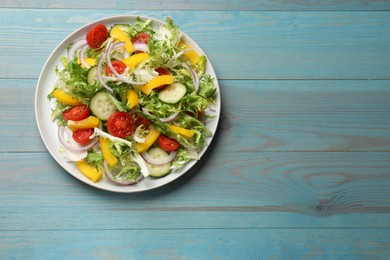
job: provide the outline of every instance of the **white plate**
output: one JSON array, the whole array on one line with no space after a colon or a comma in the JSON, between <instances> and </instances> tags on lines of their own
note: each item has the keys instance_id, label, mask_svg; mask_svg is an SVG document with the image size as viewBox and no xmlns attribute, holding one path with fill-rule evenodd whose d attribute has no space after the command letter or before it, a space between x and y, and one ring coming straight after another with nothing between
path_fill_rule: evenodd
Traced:
<instances>
[{"instance_id":1,"label":"white plate","mask_svg":"<svg viewBox=\"0 0 390 260\"><path fill-rule=\"evenodd\" d=\"M59 150L60 144L57 135L57 126L50 120L51 112L51 104L47 96L53 89L53 85L56 80L55 67L63 68L60 62L60 57L66 55L66 47L72 42L86 35L87 31L95 25L99 23L105 24L108 28L117 23L132 23L136 21L137 16L114 16L91 23L77 30L71 34L56 47L47 60L42 70L38 80L35 96L35 112L38 128L43 141L52 157L71 175L83 182L97 188L110 191L128 193L145 191L159 187L171 182L187 172L191 168L195 165L196 161L192 161L182 168L171 173L165 177L158 179L146 178L137 184L129 186L119 186L112 183L105 178L96 183L92 182L81 173L73 163L66 162ZM213 67L208 60L205 74L209 74L215 79L214 81L217 91L215 112L211 110L209 114L216 117L208 120L207 125L214 137L220 116L221 105L219 85ZM200 47L187 35L183 32L183 39L196 51L200 54L204 54ZM146 17L139 17L143 19L152 19L154 29L164 24L162 21ZM202 156L208 147L213 137L207 139L207 143L199 155Z\"/></svg>"}]
</instances>

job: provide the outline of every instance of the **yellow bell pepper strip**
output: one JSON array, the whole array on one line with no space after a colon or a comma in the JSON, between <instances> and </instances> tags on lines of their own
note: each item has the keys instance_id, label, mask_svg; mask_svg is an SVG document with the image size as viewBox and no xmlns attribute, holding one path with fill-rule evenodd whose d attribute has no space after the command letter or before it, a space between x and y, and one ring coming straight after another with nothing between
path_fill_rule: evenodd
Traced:
<instances>
[{"instance_id":1,"label":"yellow bell pepper strip","mask_svg":"<svg viewBox=\"0 0 390 260\"><path fill-rule=\"evenodd\" d=\"M171 75L162 75L158 76L149 81L147 84L143 85L140 89L144 94L149 95L153 89L163 85L172 84L174 81L174 77Z\"/></svg>"},{"instance_id":2,"label":"yellow bell pepper strip","mask_svg":"<svg viewBox=\"0 0 390 260\"><path fill-rule=\"evenodd\" d=\"M140 153L147 151L151 145L155 142L161 133L156 129L152 126L150 126L150 131L146 137L144 138L146 139L144 143L136 143L135 147L137 152Z\"/></svg>"},{"instance_id":3,"label":"yellow bell pepper strip","mask_svg":"<svg viewBox=\"0 0 390 260\"><path fill-rule=\"evenodd\" d=\"M187 129L174 125L169 125L169 127L171 130L177 134L179 134L183 136L184 137L188 138L192 138L194 136L195 132L192 130Z\"/></svg>"},{"instance_id":4,"label":"yellow bell pepper strip","mask_svg":"<svg viewBox=\"0 0 390 260\"><path fill-rule=\"evenodd\" d=\"M55 89L53 93L53 95L56 99L62 103L69 105L75 106L77 105L81 105L82 103L75 97L70 95L59 89Z\"/></svg>"},{"instance_id":5,"label":"yellow bell pepper strip","mask_svg":"<svg viewBox=\"0 0 390 260\"><path fill-rule=\"evenodd\" d=\"M76 165L81 172L88 178L94 182L96 182L100 180L102 176L102 172L94 167L90 165L84 160L80 161L78 161L77 160Z\"/></svg>"},{"instance_id":6,"label":"yellow bell pepper strip","mask_svg":"<svg viewBox=\"0 0 390 260\"><path fill-rule=\"evenodd\" d=\"M139 53L137 54L131 55L130 57L123 59L122 58L122 62L126 64L126 66L132 68L130 69L135 69L140 63L146 60L150 57L148 53Z\"/></svg>"},{"instance_id":7,"label":"yellow bell pepper strip","mask_svg":"<svg viewBox=\"0 0 390 260\"><path fill-rule=\"evenodd\" d=\"M99 124L99 120L97 117L93 116L89 116L89 117L79 121L68 120L68 126L72 131L73 132L77 130L83 129L94 128L98 126Z\"/></svg>"},{"instance_id":8,"label":"yellow bell pepper strip","mask_svg":"<svg viewBox=\"0 0 390 260\"><path fill-rule=\"evenodd\" d=\"M138 95L134 90L130 89L128 89L127 92L127 106L131 109L137 105L139 101L139 99Z\"/></svg>"},{"instance_id":9,"label":"yellow bell pepper strip","mask_svg":"<svg viewBox=\"0 0 390 260\"><path fill-rule=\"evenodd\" d=\"M118 163L118 159L113 155L109 148L109 144L110 140L102 137L99 137L99 141L101 150L104 158L108 165L108 166L112 167L114 166Z\"/></svg>"},{"instance_id":10,"label":"yellow bell pepper strip","mask_svg":"<svg viewBox=\"0 0 390 260\"><path fill-rule=\"evenodd\" d=\"M127 34L118 28L117 27L113 27L110 31L110 35L113 39L118 41L121 42L125 42L125 48L128 53L133 53L135 50L130 38Z\"/></svg>"},{"instance_id":11,"label":"yellow bell pepper strip","mask_svg":"<svg viewBox=\"0 0 390 260\"><path fill-rule=\"evenodd\" d=\"M84 58L84 60L88 66L89 65L91 67L96 65L97 64L97 60L94 58L93 58L88 57ZM81 63L81 61L79 57L77 59L77 63L82 65L83 69L84 67Z\"/></svg>"},{"instance_id":12,"label":"yellow bell pepper strip","mask_svg":"<svg viewBox=\"0 0 390 260\"><path fill-rule=\"evenodd\" d=\"M179 48L185 50L183 54L184 56L194 64L195 64L199 63L201 59L199 55L193 50L192 50L190 46L185 43L181 41L180 43L179 41Z\"/></svg>"}]
</instances>

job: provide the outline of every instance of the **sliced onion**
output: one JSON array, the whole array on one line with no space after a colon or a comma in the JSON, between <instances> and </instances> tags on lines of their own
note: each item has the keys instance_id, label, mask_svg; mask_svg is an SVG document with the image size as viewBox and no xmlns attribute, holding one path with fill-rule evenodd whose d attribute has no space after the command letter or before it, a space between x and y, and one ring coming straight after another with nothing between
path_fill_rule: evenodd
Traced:
<instances>
[{"instance_id":1,"label":"sliced onion","mask_svg":"<svg viewBox=\"0 0 390 260\"><path fill-rule=\"evenodd\" d=\"M122 42L114 44L110 43L107 49L106 56L107 64L113 74L120 80L126 83L134 85L143 85L147 83L148 82L139 82L130 80L124 77L116 71L112 64L110 56L111 51L124 46L126 44L123 42Z\"/></svg>"},{"instance_id":2,"label":"sliced onion","mask_svg":"<svg viewBox=\"0 0 390 260\"><path fill-rule=\"evenodd\" d=\"M142 173L144 177L148 177L150 174L149 168L148 168L144 159L137 153L132 157L132 160L137 163L140 167L141 169L141 173Z\"/></svg>"},{"instance_id":3,"label":"sliced onion","mask_svg":"<svg viewBox=\"0 0 390 260\"><path fill-rule=\"evenodd\" d=\"M137 183L145 177L142 174L138 179L134 180L120 180L115 178L112 174L110 170L106 161L104 159L103 164L105 172L105 174L109 180L118 185L126 186L128 185L132 185Z\"/></svg>"},{"instance_id":4,"label":"sliced onion","mask_svg":"<svg viewBox=\"0 0 390 260\"><path fill-rule=\"evenodd\" d=\"M144 43L134 43L133 46L136 52L137 51L148 52L148 44Z\"/></svg>"},{"instance_id":5,"label":"sliced onion","mask_svg":"<svg viewBox=\"0 0 390 260\"><path fill-rule=\"evenodd\" d=\"M186 63L183 62L182 65L184 67L189 71L194 84L195 90L195 92L198 92L200 83L200 80L198 75L196 71L190 66Z\"/></svg>"},{"instance_id":6,"label":"sliced onion","mask_svg":"<svg viewBox=\"0 0 390 260\"><path fill-rule=\"evenodd\" d=\"M81 145L74 141L72 137L71 139L71 134L69 129L62 126L59 126L57 134L58 134L58 138L63 146L69 150L72 151L85 151L91 148L97 144L98 140L98 138L96 138L92 139L90 143L87 145ZM66 130L69 137L69 140L66 140L65 137L65 132Z\"/></svg>"},{"instance_id":7,"label":"sliced onion","mask_svg":"<svg viewBox=\"0 0 390 260\"><path fill-rule=\"evenodd\" d=\"M86 51L87 50L89 46L88 44L84 44L81 48L79 55L80 61L85 68L88 69L91 67L86 63L85 59L85 55Z\"/></svg>"},{"instance_id":8,"label":"sliced onion","mask_svg":"<svg viewBox=\"0 0 390 260\"><path fill-rule=\"evenodd\" d=\"M113 91L113 89L108 86L102 79L101 74L102 66L105 56L104 54L103 54L100 59L98 63L97 72L97 78L100 84L106 89L110 92L112 93Z\"/></svg>"},{"instance_id":9,"label":"sliced onion","mask_svg":"<svg viewBox=\"0 0 390 260\"><path fill-rule=\"evenodd\" d=\"M169 156L163 159L159 159L157 160L153 158L146 152L141 153L142 158L148 163L153 165L160 166L158 165L163 165L169 163L174 160L177 154L177 151L172 151L169 155Z\"/></svg>"},{"instance_id":10,"label":"sliced onion","mask_svg":"<svg viewBox=\"0 0 390 260\"><path fill-rule=\"evenodd\" d=\"M168 117L164 118L159 118L160 121L165 123L168 122L169 122L175 119L179 114L179 112L176 112L174 113ZM150 115L154 116L149 112L149 110L148 109L143 107L142 110L145 114Z\"/></svg>"},{"instance_id":11,"label":"sliced onion","mask_svg":"<svg viewBox=\"0 0 390 260\"><path fill-rule=\"evenodd\" d=\"M83 45L87 44L85 37L74 42L70 49L69 48L67 59L69 60L67 61L72 61L74 59L76 51L82 47Z\"/></svg>"}]
</instances>

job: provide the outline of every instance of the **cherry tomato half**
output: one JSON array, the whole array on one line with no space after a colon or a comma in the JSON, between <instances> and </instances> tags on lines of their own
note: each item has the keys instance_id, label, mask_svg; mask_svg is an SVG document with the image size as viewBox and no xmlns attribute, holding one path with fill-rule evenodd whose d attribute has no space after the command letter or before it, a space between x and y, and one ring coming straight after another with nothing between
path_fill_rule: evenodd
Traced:
<instances>
[{"instance_id":1,"label":"cherry tomato half","mask_svg":"<svg viewBox=\"0 0 390 260\"><path fill-rule=\"evenodd\" d=\"M73 132L72 136L75 141L80 144L86 144L90 142L89 136L90 137L94 132L95 131L91 128L87 128L89 129L83 129L77 130L74 132Z\"/></svg>"},{"instance_id":2,"label":"cherry tomato half","mask_svg":"<svg viewBox=\"0 0 390 260\"><path fill-rule=\"evenodd\" d=\"M126 68L126 64L119 60L114 60L111 62L114 68L117 73L122 74L124 72ZM105 70L106 76L108 76L112 74L112 72L110 68L108 67L110 66L106 66Z\"/></svg>"},{"instance_id":3,"label":"cherry tomato half","mask_svg":"<svg viewBox=\"0 0 390 260\"><path fill-rule=\"evenodd\" d=\"M162 134L161 133L158 139L159 144L162 149L168 152L171 152L177 150L180 144L175 140L168 137Z\"/></svg>"},{"instance_id":4,"label":"cherry tomato half","mask_svg":"<svg viewBox=\"0 0 390 260\"><path fill-rule=\"evenodd\" d=\"M64 119L69 120L75 121L79 121L84 119L90 116L90 109L85 105L79 105L81 106L76 106L72 108L63 111L63 115Z\"/></svg>"},{"instance_id":5,"label":"cherry tomato half","mask_svg":"<svg viewBox=\"0 0 390 260\"><path fill-rule=\"evenodd\" d=\"M116 111L108 118L107 123L107 127L110 134L117 137L124 138L132 134L134 130L134 120L132 116L129 113L125 112Z\"/></svg>"},{"instance_id":6,"label":"cherry tomato half","mask_svg":"<svg viewBox=\"0 0 390 260\"><path fill-rule=\"evenodd\" d=\"M171 74L169 70L166 68L161 67L156 69L155 68L156 73L157 71L160 76L163 75L169 75Z\"/></svg>"},{"instance_id":7,"label":"cherry tomato half","mask_svg":"<svg viewBox=\"0 0 390 260\"><path fill-rule=\"evenodd\" d=\"M99 24L89 30L86 36L86 39L88 44L92 49L96 49L100 48L103 43L108 39L108 31L105 25Z\"/></svg>"},{"instance_id":8,"label":"cherry tomato half","mask_svg":"<svg viewBox=\"0 0 390 260\"><path fill-rule=\"evenodd\" d=\"M139 33L135 36L132 38L132 42L133 44L137 43L148 44L148 43L150 36L148 33L142 32L140 33Z\"/></svg>"}]
</instances>

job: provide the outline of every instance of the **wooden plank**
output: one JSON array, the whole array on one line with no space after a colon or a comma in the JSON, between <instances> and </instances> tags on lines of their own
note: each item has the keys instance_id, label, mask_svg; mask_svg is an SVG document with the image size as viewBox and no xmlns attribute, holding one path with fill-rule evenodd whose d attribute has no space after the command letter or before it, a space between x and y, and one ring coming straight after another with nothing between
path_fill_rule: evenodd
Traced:
<instances>
[{"instance_id":1,"label":"wooden plank","mask_svg":"<svg viewBox=\"0 0 390 260\"><path fill-rule=\"evenodd\" d=\"M209 230L205 229L197 230L139 230L87 230L80 232L55 230L51 231L25 232L0 232L0 243L2 247L0 254L1 259L18 259L27 257L31 259L56 259L65 256L69 259L207 259L386 259L390 258L389 243L390 234L387 229L383 230L367 229L311 229L307 230L287 229L231 229Z\"/></svg>"},{"instance_id":2,"label":"wooden plank","mask_svg":"<svg viewBox=\"0 0 390 260\"><path fill-rule=\"evenodd\" d=\"M0 225L0 230L37 231L41 230L120 229L152 229L263 228L390 228L390 191L388 187L390 183L390 153L315 153L281 152L220 153L215 146L205 156L194 169L172 183L158 189L143 193L131 194L117 194L98 190L82 183L61 169L59 165L46 153L0 153L1 170L0 181L0 212L4 212Z\"/></svg>"},{"instance_id":3,"label":"wooden plank","mask_svg":"<svg viewBox=\"0 0 390 260\"><path fill-rule=\"evenodd\" d=\"M390 6L388 2L379 0L373 1L363 1L353 0L339 1L335 0L315 2L307 0L274 1L270 0L259 0L255 1L247 0L240 1L228 0L207 1L203 0L193 1L180 1L176 0L164 1L132 1L120 0L109 2L101 0L94 0L78 1L72 0L68 1L54 0L29 1L17 0L3 0L1 4L1 8L26 8L71 9L97 9L110 9L129 10L133 9L156 10L264 10L337 10L360 11L389 10Z\"/></svg>"},{"instance_id":4,"label":"wooden plank","mask_svg":"<svg viewBox=\"0 0 390 260\"><path fill-rule=\"evenodd\" d=\"M216 140L217 146L230 148L222 149L218 152L271 151L390 151L390 87L390 81L362 81L358 80L344 81L323 81L315 80L291 81L275 80L267 81L235 80L220 80L220 86L222 101L222 113ZM0 151L18 152L35 151L46 151L37 130L33 108L36 79L0 79L1 100L0 109L3 115L0 119L0 139Z\"/></svg>"},{"instance_id":5,"label":"wooden plank","mask_svg":"<svg viewBox=\"0 0 390 260\"><path fill-rule=\"evenodd\" d=\"M37 78L46 59L55 47L71 32L88 23L104 17L127 14L142 15L163 19L167 16L171 16L184 32L189 34L204 50L215 67L218 76L222 79L389 79L390 71L390 28L382 25L390 23L390 12L270 12L210 11L204 12L182 11L147 11L133 10L124 12L120 10L108 10L92 12L88 10L52 10L0 9L0 16L10 24L0 28L0 48L2 54L0 78Z\"/></svg>"}]
</instances>

